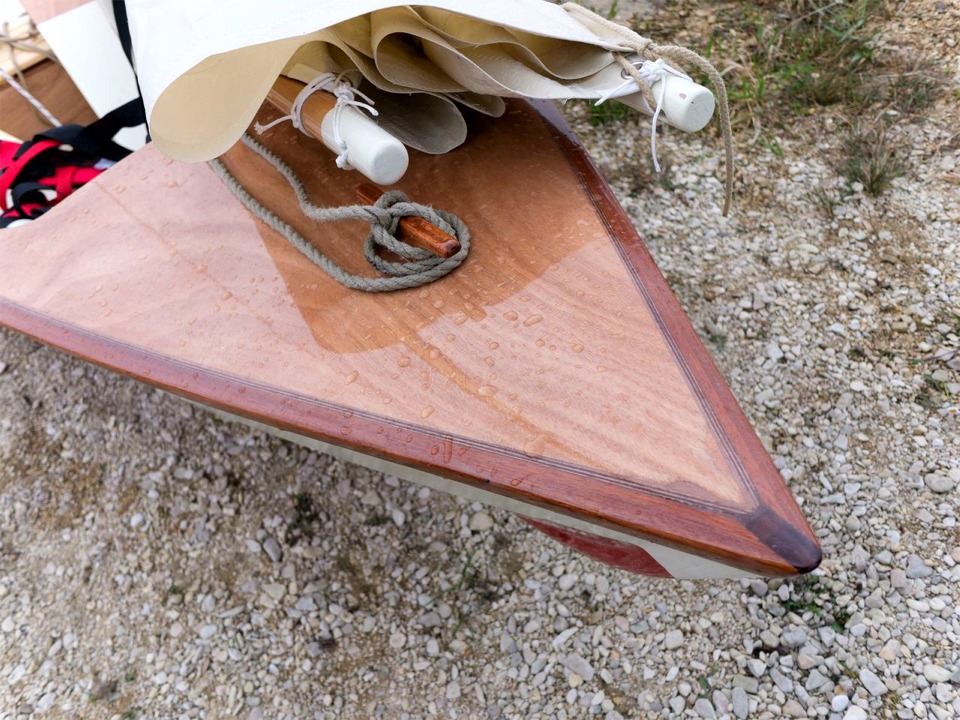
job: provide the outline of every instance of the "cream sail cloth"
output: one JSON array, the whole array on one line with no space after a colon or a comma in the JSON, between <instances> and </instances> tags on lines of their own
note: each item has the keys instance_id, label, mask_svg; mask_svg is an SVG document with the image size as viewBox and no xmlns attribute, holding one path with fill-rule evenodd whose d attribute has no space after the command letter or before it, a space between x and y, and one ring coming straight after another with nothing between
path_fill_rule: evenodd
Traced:
<instances>
[{"instance_id":1,"label":"cream sail cloth","mask_svg":"<svg viewBox=\"0 0 960 720\"><path fill-rule=\"evenodd\" d=\"M413 6L390 0L242 0L126 0L136 68L154 142L169 156L184 161L204 161L222 154L242 136L278 75L286 74L305 83L321 72L359 70L365 78L364 90L376 100L381 122L411 146L430 152L443 152L462 142L466 128L457 106L464 105L495 116L503 111L502 96L554 99L606 97L623 86L624 76L612 53L631 53L622 35L598 23L588 26L567 10L546 0L434 0ZM649 109L639 97L629 104Z\"/></svg>"}]
</instances>

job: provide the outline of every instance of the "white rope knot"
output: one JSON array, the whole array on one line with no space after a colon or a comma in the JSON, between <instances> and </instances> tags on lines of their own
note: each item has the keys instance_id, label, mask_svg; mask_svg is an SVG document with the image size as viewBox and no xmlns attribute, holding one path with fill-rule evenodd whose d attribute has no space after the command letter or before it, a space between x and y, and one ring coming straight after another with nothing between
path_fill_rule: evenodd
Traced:
<instances>
[{"instance_id":1,"label":"white rope knot","mask_svg":"<svg viewBox=\"0 0 960 720\"><path fill-rule=\"evenodd\" d=\"M346 107L353 107L365 110L375 118L379 112L373 107L374 101L355 87L343 73L337 74L328 72L317 76L303 87L292 104L290 114L279 118L265 125L258 123L254 126L258 136L276 125L289 120L295 128L305 134L310 136L303 124L301 114L306 101L316 92L325 91L335 96L336 100L333 112L332 124L333 140L338 152L336 163L340 169L350 169L348 162L348 149L342 133L342 117ZM363 100L358 100L358 96Z\"/></svg>"},{"instance_id":2,"label":"white rope knot","mask_svg":"<svg viewBox=\"0 0 960 720\"><path fill-rule=\"evenodd\" d=\"M666 88L666 83L662 82L669 75L686 79L690 79L688 75L664 62L662 58L654 60L645 60L636 55L626 59L636 70L651 92L655 83L661 82L660 88L655 100L655 108L646 108L653 113L651 124L651 155L654 167L657 173L661 172L656 149L656 133L657 125L664 103ZM621 71L626 80L618 87L611 90L594 104L599 105L614 96L620 96L642 91L636 79ZM647 104L646 98L643 103Z\"/></svg>"}]
</instances>

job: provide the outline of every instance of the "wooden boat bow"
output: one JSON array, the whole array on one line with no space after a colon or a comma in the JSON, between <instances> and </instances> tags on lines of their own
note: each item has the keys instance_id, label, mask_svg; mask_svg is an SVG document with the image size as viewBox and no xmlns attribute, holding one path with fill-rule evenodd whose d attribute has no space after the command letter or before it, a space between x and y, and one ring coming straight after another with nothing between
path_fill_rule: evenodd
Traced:
<instances>
[{"instance_id":1,"label":"wooden boat bow","mask_svg":"<svg viewBox=\"0 0 960 720\"><path fill-rule=\"evenodd\" d=\"M320 272L281 237L249 216L205 165L174 164L148 145L30 226L4 233L0 284L0 322L81 357L294 438L386 470L521 512L547 533L609 563L649 574L695 577L753 574L783 576L809 571L820 562L820 549L801 512L630 222L553 106L512 102L502 120L475 120L470 143L443 158L416 154L401 187L411 195L459 214L471 228L474 250L461 268L429 287L373 297L341 288ZM237 145L222 160L268 206L351 270L364 268L356 226L315 226L300 215L293 197L257 156ZM288 127L271 134L270 147L295 168L313 197L327 204L351 204L356 182L345 183L331 156Z\"/></svg>"}]
</instances>

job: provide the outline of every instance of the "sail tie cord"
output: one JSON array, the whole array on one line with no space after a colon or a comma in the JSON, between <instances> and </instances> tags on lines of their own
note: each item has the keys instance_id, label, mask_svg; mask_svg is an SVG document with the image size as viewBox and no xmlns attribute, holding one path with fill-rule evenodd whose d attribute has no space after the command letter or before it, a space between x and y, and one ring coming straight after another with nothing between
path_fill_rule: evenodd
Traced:
<instances>
[{"instance_id":1,"label":"sail tie cord","mask_svg":"<svg viewBox=\"0 0 960 720\"><path fill-rule=\"evenodd\" d=\"M337 74L328 72L321 74L314 78L302 88L292 103L290 114L276 119L265 125L258 123L254 126L258 136L276 125L289 120L302 133L312 137L303 124L301 115L304 105L311 95L319 91L327 91L336 97L332 120L333 141L339 152L335 162L340 169L348 169L347 146L342 134L342 116L345 109L351 107L363 109L375 118L380 113L372 106L375 104L373 100L353 86L343 73ZM362 100L356 100L358 95Z\"/></svg>"},{"instance_id":2,"label":"sail tie cord","mask_svg":"<svg viewBox=\"0 0 960 720\"><path fill-rule=\"evenodd\" d=\"M628 48L629 52L613 52L614 59L621 67L624 73L636 81L649 107L655 108L657 104L653 96L651 88L641 72L631 60L632 54L651 61L663 60L678 68L695 68L703 72L710 80L716 90L719 117L725 152L725 193L723 215L727 215L731 206L734 178L734 165L733 142L728 97L724 81L720 73L713 64L692 50L680 46L670 45L661 46L631 30L575 3L568 2L562 6L569 14L582 18L586 27L594 23L618 35L622 46Z\"/></svg>"},{"instance_id":3,"label":"sail tie cord","mask_svg":"<svg viewBox=\"0 0 960 720\"><path fill-rule=\"evenodd\" d=\"M612 90L596 101L595 105L599 105L621 92L625 86L633 85L647 91L652 97L652 88L654 84L665 79L669 75L689 79L688 75L668 65L661 58L654 61L631 58L628 62L636 68L646 85L636 82L634 78L629 78L619 87ZM644 99L653 114L651 122L650 140L651 144L651 156L656 172L661 172L656 150L656 133L658 120L663 108L666 90L666 84L662 83L654 106L644 93Z\"/></svg>"},{"instance_id":4,"label":"sail tie cord","mask_svg":"<svg viewBox=\"0 0 960 720\"><path fill-rule=\"evenodd\" d=\"M291 187L305 216L317 222L335 222L349 220L364 220L371 225L364 246L364 254L369 264L385 277L369 277L351 273L315 248L300 233L253 197L218 159L210 161L210 166L230 190L252 214L283 236L308 259L337 282L349 288L369 292L386 292L417 287L430 283L450 273L465 260L470 248L470 233L465 223L454 214L410 201L402 191L387 191L374 205L355 205L336 207L318 207L311 202L302 183L293 170L276 155L245 133L241 141L275 168ZM459 240L462 249L447 260L398 240L396 234L400 219L412 216L421 217ZM389 261L379 255L383 249L403 258L404 262Z\"/></svg>"}]
</instances>

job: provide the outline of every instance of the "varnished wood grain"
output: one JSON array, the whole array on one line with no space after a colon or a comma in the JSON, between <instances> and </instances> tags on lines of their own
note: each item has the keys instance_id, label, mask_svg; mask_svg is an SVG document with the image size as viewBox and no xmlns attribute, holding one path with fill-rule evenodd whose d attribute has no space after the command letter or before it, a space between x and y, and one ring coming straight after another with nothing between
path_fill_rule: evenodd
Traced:
<instances>
[{"instance_id":1,"label":"varnished wood grain","mask_svg":"<svg viewBox=\"0 0 960 720\"><path fill-rule=\"evenodd\" d=\"M469 144L442 158L414 154L401 187L412 196L461 215L474 233L472 255L458 271L428 288L375 297L343 289L318 271L284 240L248 216L206 167L170 163L148 146L32 226L15 229L5 241L6 262L0 270L0 322L95 362L246 417L427 471L755 572L781 576L812 568L819 560L819 548L791 496L627 219L581 149L550 110L514 102L502 120L475 120ZM223 160L256 196L342 264L362 273L361 229L355 225L318 226L300 217L295 198L258 157L238 145ZM298 171L315 201L349 205L354 186L335 169L330 155L291 128L271 135L270 146Z\"/></svg>"}]
</instances>

